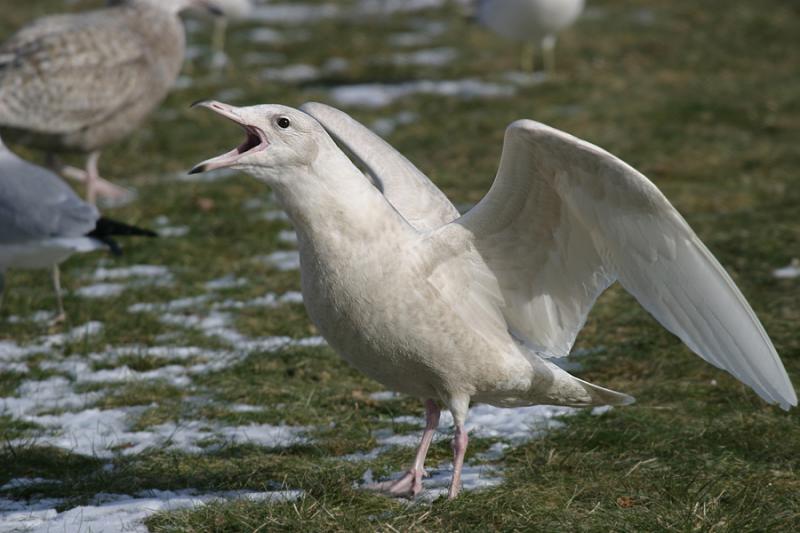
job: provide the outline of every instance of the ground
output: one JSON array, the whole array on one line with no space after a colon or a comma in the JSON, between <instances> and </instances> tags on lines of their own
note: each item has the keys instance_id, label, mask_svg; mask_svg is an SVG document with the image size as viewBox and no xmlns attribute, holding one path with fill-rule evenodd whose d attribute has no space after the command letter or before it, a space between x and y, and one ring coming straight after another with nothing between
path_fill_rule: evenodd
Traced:
<instances>
[{"instance_id":1,"label":"ground","mask_svg":"<svg viewBox=\"0 0 800 533\"><path fill-rule=\"evenodd\" d=\"M360 490L367 479L396 475L410 463L423 409L417 400L390 394L347 366L321 340L302 309L292 232L263 185L238 174L191 180L187 168L240 142L240 132L189 103L207 97L235 104L324 102L341 107L378 131L420 167L461 207L479 201L493 180L505 126L517 118L533 118L580 136L611 151L649 176L673 202L730 273L761 318L795 383L800 383L800 279L789 265L800 255L800 85L798 47L800 8L795 2L731 0L590 0L582 19L559 40L557 74L549 78L518 74L519 48L474 26L457 6L436 0L269 4L258 11L262 19L233 25L228 39L230 63L220 71L209 65L209 23L189 20L190 59L178 86L151 120L127 140L107 149L100 163L103 174L139 191L139 201L106 214L162 231L160 240L127 242L124 257L82 256L63 265L68 321L56 330L47 325L53 299L46 272L11 272L0 324L0 531L27 527L95 531L144 518L151 531L490 530L593 531L796 531L800 526L800 417L766 405L749 389L690 353L617 286L601 297L577 343L573 371L586 380L633 394L635 406L590 412L473 410L469 489L456 502L437 497L449 474L448 427L430 453L434 489L413 505ZM42 14L96 6L102 2L41 0L4 9L0 37ZM40 162L42 155L16 146L20 154Z\"/></svg>"}]
</instances>

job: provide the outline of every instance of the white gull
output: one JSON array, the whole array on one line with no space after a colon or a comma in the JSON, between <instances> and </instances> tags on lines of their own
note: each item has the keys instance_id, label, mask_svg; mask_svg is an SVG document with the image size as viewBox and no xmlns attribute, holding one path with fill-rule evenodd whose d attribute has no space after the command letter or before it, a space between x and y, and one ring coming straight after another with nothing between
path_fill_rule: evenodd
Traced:
<instances>
[{"instance_id":1,"label":"white gull","mask_svg":"<svg viewBox=\"0 0 800 533\"><path fill-rule=\"evenodd\" d=\"M787 409L797 404L796 394L769 337L735 284L677 211L647 178L614 156L585 141L528 119L509 125L497 178L483 201L462 216L428 178L388 144L343 113L322 104L305 104L302 111L275 104L238 108L212 101L198 103L242 126L247 140L232 151L195 166L193 173L227 167L247 172L270 186L298 232L303 298L309 315L329 344L350 364L393 390L420 398L426 404L427 422L414 465L403 478L378 487L396 495L417 495L421 489L425 458L443 407L451 411L455 425L453 475L448 497L457 496L467 443L466 420L471 402L507 407L543 404L569 406L618 405L631 403L634 398L575 378L553 363L551 358L567 356L597 297L617 280L663 325L703 359L741 379L766 401ZM370 181L331 139L330 132L369 171Z\"/></svg>"},{"instance_id":2,"label":"white gull","mask_svg":"<svg viewBox=\"0 0 800 533\"><path fill-rule=\"evenodd\" d=\"M523 52L522 65L524 70L532 71L534 67L535 46L540 43L546 70L552 73L555 68L555 58L554 53L557 37L557 33L574 23L584 8L584 0L477 0L476 17L480 23L497 34L508 39L527 42L527 49Z\"/></svg>"}]
</instances>

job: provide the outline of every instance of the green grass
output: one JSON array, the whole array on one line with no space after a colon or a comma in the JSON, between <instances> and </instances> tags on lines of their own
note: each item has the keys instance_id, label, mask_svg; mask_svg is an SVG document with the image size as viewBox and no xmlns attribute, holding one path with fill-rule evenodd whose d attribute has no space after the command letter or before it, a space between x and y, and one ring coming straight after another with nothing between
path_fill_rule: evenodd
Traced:
<instances>
[{"instance_id":1,"label":"green grass","mask_svg":"<svg viewBox=\"0 0 800 533\"><path fill-rule=\"evenodd\" d=\"M298 502L271 505L233 501L153 517L147 522L152 531L741 531L796 531L800 526L800 417L763 404L749 389L695 357L617 286L601 297L575 348L605 348L581 358L581 378L635 395L638 403L600 416L580 415L564 419L565 428L511 449L499 463L506 481L500 487L463 494L457 501L407 504L354 489L368 467L380 475L400 470L410 462L412 451L398 448L360 464L340 457L377 446L373 428L391 428L394 416L422 414L416 399L371 400L369 394L382 388L348 367L328 348L298 348L251 354L215 372L196 375L186 387L162 381L75 384L75 391L101 393L93 406L104 409L138 406L142 412L133 427L143 429L169 421L201 419L224 425L281 424L313 426L310 442L281 449L225 444L195 455L160 449L102 461L35 444L44 428L10 416L0 416L0 485L17 477L42 477L63 483L11 491L13 498L63 497L62 509L90 502L98 492L133 493L146 489L250 490L301 489L306 493ZM731 0L591 0L588 13L559 40L557 77L506 98L477 100L416 96L377 110L351 110L365 124L408 110L418 119L397 129L388 139L421 168L458 204L478 201L492 182L506 124L523 117L537 119L596 143L643 171L664 191L734 278L763 322L793 379L800 381L800 280L776 280L770 273L800 255L800 81L797 36L800 31L800 8L796 2ZM190 227L186 237L130 242L122 259L105 259L110 267L145 264L167 265L176 280L170 286L133 288L108 301L66 296L69 319L63 330L97 319L105 323L102 333L28 359L29 373L0 372L0 397L12 396L24 380L43 380L63 373L40 366L47 361L86 360L95 371L126 366L139 372L209 361L202 356L185 361L134 354L110 360L88 358L110 346L198 346L216 351L232 347L189 328L164 325L155 313L128 313L128 306L141 302L164 302L207 293L203 283L225 275L247 278L249 285L218 292L217 300L255 298L269 291L299 290L298 273L275 271L252 257L290 247L276 239L285 224L263 219L263 210L244 207L253 197L269 202L269 190L244 175L212 183L176 181L168 178L237 143L241 134L188 103L234 88L241 92L233 104L280 103L296 106L308 100L326 101L327 88L338 84L475 77L504 84L502 73L517 68L519 48L475 27L451 8L378 20L322 21L306 29L280 28L293 41L275 45L249 43L246 23L228 37L233 66L213 73L202 57L191 66L194 87L173 91L159 113L131 137L103 152L102 173L139 189L140 201L109 214L126 221L152 226L159 215L169 216L169 225ZM54 307L46 273L15 271L8 276L8 293L0 318L0 339L24 345L50 333L46 324L5 320ZM389 66L374 59L394 52L384 36L410 30L425 20L448 21L447 29L430 45L457 47L460 59L440 69ZM299 338L316 335L301 306L231 310L234 329L247 336L283 335ZM266 82L242 62L245 54L259 51L284 54L286 64L322 65L331 56L350 60L345 70L302 85ZM37 15L66 9L60 0L15 5L0 20L0 37ZM63 283L70 291L89 284L100 256L74 257L64 265ZM432 448L429 466L449 460L449 444L440 441ZM468 461L489 446L489 440L473 439ZM262 411L237 412L233 404L264 406ZM206 29L189 40L201 43L209 38ZM41 155L21 148L19 152L41 162ZM399 433L415 428L395 425Z\"/></svg>"}]
</instances>

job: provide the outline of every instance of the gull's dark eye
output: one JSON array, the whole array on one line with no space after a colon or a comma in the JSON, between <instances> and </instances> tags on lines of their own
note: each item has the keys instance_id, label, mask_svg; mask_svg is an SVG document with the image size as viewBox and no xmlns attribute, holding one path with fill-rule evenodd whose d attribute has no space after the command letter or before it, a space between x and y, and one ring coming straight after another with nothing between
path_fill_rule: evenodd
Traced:
<instances>
[{"instance_id":1,"label":"gull's dark eye","mask_svg":"<svg viewBox=\"0 0 800 533\"><path fill-rule=\"evenodd\" d=\"M289 119L285 117L280 117L277 122L278 126L284 129L288 128L291 124L291 123Z\"/></svg>"}]
</instances>

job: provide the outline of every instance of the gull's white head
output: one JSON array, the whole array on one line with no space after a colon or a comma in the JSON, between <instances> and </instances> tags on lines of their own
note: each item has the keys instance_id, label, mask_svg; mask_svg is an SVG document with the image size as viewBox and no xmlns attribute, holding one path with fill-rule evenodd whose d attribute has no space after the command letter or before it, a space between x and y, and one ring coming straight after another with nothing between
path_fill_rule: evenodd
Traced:
<instances>
[{"instance_id":1,"label":"gull's white head","mask_svg":"<svg viewBox=\"0 0 800 533\"><path fill-rule=\"evenodd\" d=\"M323 128L314 118L299 110L280 105L259 105L247 107L235 107L215 101L201 101L193 105L207 108L239 125L247 136L244 142L229 152L196 165L189 173L194 174L222 168L230 168L243 171L272 185L295 178L299 172L312 166L321 150L335 148L335 145Z\"/></svg>"}]
</instances>

